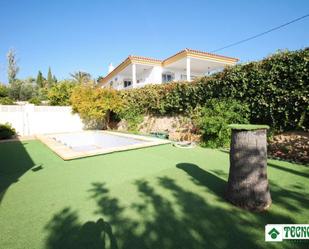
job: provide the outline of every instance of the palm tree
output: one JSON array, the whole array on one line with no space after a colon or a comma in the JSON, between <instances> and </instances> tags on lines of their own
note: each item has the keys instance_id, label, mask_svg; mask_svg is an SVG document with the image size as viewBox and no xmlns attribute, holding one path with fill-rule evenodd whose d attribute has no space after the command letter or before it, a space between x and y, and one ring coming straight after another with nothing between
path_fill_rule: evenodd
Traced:
<instances>
[{"instance_id":1,"label":"palm tree","mask_svg":"<svg viewBox=\"0 0 309 249\"><path fill-rule=\"evenodd\" d=\"M266 135L268 126L262 125L229 125L232 130L230 156L230 169L227 188L226 196L228 200L237 206L253 211L262 211L270 207L272 201L269 189L267 174L267 148Z\"/></svg>"},{"instance_id":2,"label":"palm tree","mask_svg":"<svg viewBox=\"0 0 309 249\"><path fill-rule=\"evenodd\" d=\"M80 71L78 71L71 74L70 74L74 81L75 81L80 84L84 84L88 83L91 79L91 75L89 73Z\"/></svg>"}]
</instances>

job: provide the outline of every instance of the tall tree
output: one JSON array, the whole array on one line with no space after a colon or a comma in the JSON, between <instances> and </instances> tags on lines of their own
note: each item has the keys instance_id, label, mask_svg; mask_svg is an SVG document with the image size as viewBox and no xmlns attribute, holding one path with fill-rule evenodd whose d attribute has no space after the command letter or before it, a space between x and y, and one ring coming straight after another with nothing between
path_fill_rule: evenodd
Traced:
<instances>
[{"instance_id":1,"label":"tall tree","mask_svg":"<svg viewBox=\"0 0 309 249\"><path fill-rule=\"evenodd\" d=\"M53 82L56 83L57 83L58 80L57 79L55 75L53 75Z\"/></svg>"},{"instance_id":2,"label":"tall tree","mask_svg":"<svg viewBox=\"0 0 309 249\"><path fill-rule=\"evenodd\" d=\"M45 80L41 71L39 69L38 74L36 80L36 84L37 84L39 88L43 88L44 86L44 80Z\"/></svg>"},{"instance_id":3,"label":"tall tree","mask_svg":"<svg viewBox=\"0 0 309 249\"><path fill-rule=\"evenodd\" d=\"M74 81L80 84L86 84L91 80L91 76L90 74L86 72L79 71L77 72L72 73L74 74L70 74Z\"/></svg>"},{"instance_id":4,"label":"tall tree","mask_svg":"<svg viewBox=\"0 0 309 249\"><path fill-rule=\"evenodd\" d=\"M47 81L48 87L50 87L54 84L53 77L50 66L48 70Z\"/></svg>"},{"instance_id":5,"label":"tall tree","mask_svg":"<svg viewBox=\"0 0 309 249\"><path fill-rule=\"evenodd\" d=\"M8 69L7 70L8 76L8 80L10 84L14 83L16 80L17 73L19 72L19 68L17 64L16 51L14 49L10 49L8 53L7 54Z\"/></svg>"}]
</instances>

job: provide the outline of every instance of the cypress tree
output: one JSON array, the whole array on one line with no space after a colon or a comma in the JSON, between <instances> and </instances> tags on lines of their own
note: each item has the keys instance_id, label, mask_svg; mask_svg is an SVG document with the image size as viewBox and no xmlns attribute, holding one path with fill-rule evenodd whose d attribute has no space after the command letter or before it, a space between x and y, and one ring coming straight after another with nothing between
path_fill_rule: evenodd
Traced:
<instances>
[{"instance_id":1,"label":"cypress tree","mask_svg":"<svg viewBox=\"0 0 309 249\"><path fill-rule=\"evenodd\" d=\"M38 87L43 88L44 86L44 78L42 73L39 69L38 74L36 80L36 85L37 83Z\"/></svg>"},{"instance_id":2,"label":"cypress tree","mask_svg":"<svg viewBox=\"0 0 309 249\"><path fill-rule=\"evenodd\" d=\"M53 82L56 83L57 83L57 79L55 75L53 75Z\"/></svg>"},{"instance_id":3,"label":"cypress tree","mask_svg":"<svg viewBox=\"0 0 309 249\"><path fill-rule=\"evenodd\" d=\"M48 87L51 87L52 86L54 82L53 77L50 66L48 70L47 83L48 83Z\"/></svg>"}]
</instances>

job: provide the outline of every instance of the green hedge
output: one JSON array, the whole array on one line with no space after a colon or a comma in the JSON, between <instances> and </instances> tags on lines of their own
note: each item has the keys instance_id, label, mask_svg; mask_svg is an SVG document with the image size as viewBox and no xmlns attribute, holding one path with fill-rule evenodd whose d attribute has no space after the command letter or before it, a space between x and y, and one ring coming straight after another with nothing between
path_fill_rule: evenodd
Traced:
<instances>
[{"instance_id":1,"label":"green hedge","mask_svg":"<svg viewBox=\"0 0 309 249\"><path fill-rule=\"evenodd\" d=\"M139 110L142 114L160 114L165 115L181 113L188 113L198 106L204 106L209 99L216 98L222 99L229 98L235 99L248 105L250 110L250 122L266 124L277 130L290 130L294 129L309 130L309 49L294 51L282 51L275 54L260 61L239 65L226 69L222 72L206 77L197 80L191 83L173 83L161 85L150 85L143 88L128 90L121 92L126 103L126 112Z\"/></svg>"},{"instance_id":2,"label":"green hedge","mask_svg":"<svg viewBox=\"0 0 309 249\"><path fill-rule=\"evenodd\" d=\"M0 140L3 139L9 139L16 135L16 130L10 125L12 124L6 123L4 124L0 124Z\"/></svg>"}]
</instances>

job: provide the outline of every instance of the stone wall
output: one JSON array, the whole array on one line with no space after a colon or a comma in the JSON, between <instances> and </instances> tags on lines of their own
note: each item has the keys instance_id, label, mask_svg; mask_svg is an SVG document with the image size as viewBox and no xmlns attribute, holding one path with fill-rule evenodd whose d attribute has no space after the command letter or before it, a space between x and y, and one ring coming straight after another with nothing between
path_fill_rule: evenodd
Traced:
<instances>
[{"instance_id":1,"label":"stone wall","mask_svg":"<svg viewBox=\"0 0 309 249\"><path fill-rule=\"evenodd\" d=\"M182 116L178 115L179 116L145 116L142 122L138 127L138 132L145 134L149 134L152 132L165 132L169 133L169 139L176 141L193 141L198 142L200 139L200 135L198 135L195 127L192 122L192 120L187 117ZM127 131L127 126L125 121L121 121L117 126L117 130L122 131Z\"/></svg>"}]
</instances>

